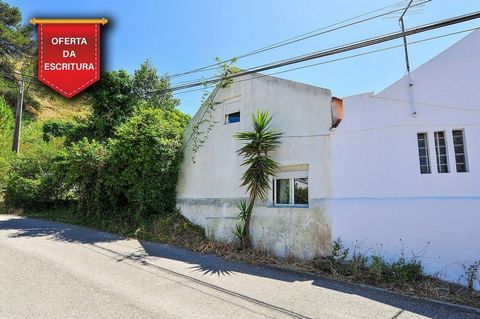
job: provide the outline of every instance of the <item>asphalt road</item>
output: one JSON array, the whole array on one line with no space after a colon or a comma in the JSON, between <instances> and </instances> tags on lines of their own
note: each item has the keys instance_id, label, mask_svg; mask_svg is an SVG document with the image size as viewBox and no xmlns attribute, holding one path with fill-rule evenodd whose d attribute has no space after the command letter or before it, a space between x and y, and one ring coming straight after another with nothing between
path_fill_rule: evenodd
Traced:
<instances>
[{"instance_id":1,"label":"asphalt road","mask_svg":"<svg viewBox=\"0 0 480 319\"><path fill-rule=\"evenodd\" d=\"M393 319L418 318L480 318L479 312L422 301L377 290L294 273L230 262L212 256L198 254L165 245L139 241L71 225L0 214L0 318L221 318L372 318Z\"/></svg>"}]
</instances>

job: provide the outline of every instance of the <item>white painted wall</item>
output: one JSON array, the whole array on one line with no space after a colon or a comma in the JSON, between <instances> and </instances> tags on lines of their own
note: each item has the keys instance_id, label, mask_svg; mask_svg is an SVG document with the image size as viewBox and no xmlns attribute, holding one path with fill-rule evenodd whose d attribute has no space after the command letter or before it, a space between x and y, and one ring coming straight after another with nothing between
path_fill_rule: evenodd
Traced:
<instances>
[{"instance_id":1,"label":"white painted wall","mask_svg":"<svg viewBox=\"0 0 480 319\"><path fill-rule=\"evenodd\" d=\"M233 240L232 230L237 212L235 203L247 194L240 186L242 173L241 160L235 152L241 145L231 137L235 132L250 130L250 116L253 111L267 109L274 117L272 126L285 132L281 147L274 157L287 172L297 166L308 167L310 204L308 208L286 208L272 207L271 198L262 205L255 207L251 228L254 244L263 246L279 256L294 255L305 258L328 253L331 239L341 237L350 249L355 247L369 254L379 253L395 259L402 253L420 258L427 273L438 274L448 280L459 280L464 271L464 266L480 258L480 90L478 77L480 73L480 31L476 31L412 73L414 106L418 115L413 118L407 79L403 78L378 94L370 93L344 98L344 117L338 128L331 132L330 91L323 89L270 77L251 79L254 75L242 79L227 89L221 89L216 97L218 103L211 117L217 121L204 145L195 156L196 163L191 162L191 146L186 147L178 188L178 206L190 220L205 227L209 236L221 240ZM456 173L451 129L464 129L469 172ZM450 173L437 174L433 135L434 131L446 131ZM420 174L417 143L417 132L428 132L431 174ZM240 105L241 123L224 125L223 103L238 100Z\"/></svg>"},{"instance_id":2,"label":"white painted wall","mask_svg":"<svg viewBox=\"0 0 480 319\"><path fill-rule=\"evenodd\" d=\"M205 227L208 235L218 240L233 240L233 228L238 211L235 204L240 198L247 196L245 189L240 187L242 175L245 169L241 167L242 159L235 153L242 145L232 137L236 132L251 130L251 114L257 110L268 110L273 117L272 127L281 130L284 134L278 151L273 156L280 164L283 170L295 169L295 166L307 168L309 180L309 198L310 204L308 208L273 207L271 195L267 202L254 208L251 231L253 241L256 246L260 245L280 256L291 254L304 258L311 258L315 255L328 253L330 240L330 222L326 211L325 198L330 196L329 162L330 158L328 131L331 125L330 102L332 93L328 90L268 76L251 75L239 79L228 88L220 89L214 100L218 102L212 114L212 119L218 121L210 132L205 143L195 155L195 163L191 161L192 153L191 144L186 147L177 191L178 205L184 215L194 222ZM241 114L241 122L224 125L224 102L239 101ZM205 111L201 109L197 114L197 118Z\"/></svg>"},{"instance_id":3,"label":"white painted wall","mask_svg":"<svg viewBox=\"0 0 480 319\"><path fill-rule=\"evenodd\" d=\"M408 78L403 78L378 94L365 94L344 98L344 118L339 127L331 134L332 156L332 198L330 202L330 212L332 220L332 238L341 237L351 248L358 244L363 250L380 251L389 256L400 255L402 248L407 256L420 255L426 271L431 274L440 273L445 279L456 280L464 273L463 266L480 259L480 88L479 84L480 64L480 32L476 31L413 72L413 95L417 116L412 118L408 89ZM464 129L469 169L467 173L456 173L453 146L452 129ZM446 131L450 173L442 174L437 173L433 131ZM420 174L417 143L417 132L428 132L431 174Z\"/></svg>"}]
</instances>

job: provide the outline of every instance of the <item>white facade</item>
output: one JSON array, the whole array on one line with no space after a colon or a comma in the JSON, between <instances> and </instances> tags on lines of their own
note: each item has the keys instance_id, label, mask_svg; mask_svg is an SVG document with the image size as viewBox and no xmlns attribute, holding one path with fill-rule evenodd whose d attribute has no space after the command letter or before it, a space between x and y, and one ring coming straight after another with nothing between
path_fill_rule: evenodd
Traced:
<instances>
[{"instance_id":1,"label":"white facade","mask_svg":"<svg viewBox=\"0 0 480 319\"><path fill-rule=\"evenodd\" d=\"M332 238L340 237L351 247L358 245L361 249L392 256L399 256L403 250L406 257L419 256L429 274L438 273L451 280L458 280L465 271L464 266L480 258L480 61L480 31L475 31L412 73L413 108L418 113L413 117L407 76L377 94L365 94L344 98L344 118L338 128L331 134L332 156L332 198L329 212L332 219ZM452 130L463 130L468 172L457 172ZM434 132L445 132L449 173L438 173ZM417 133L426 133L428 137L428 150L431 174L420 174Z\"/></svg>"},{"instance_id":2,"label":"white facade","mask_svg":"<svg viewBox=\"0 0 480 319\"><path fill-rule=\"evenodd\" d=\"M472 261L480 260L480 160L480 31L476 31L411 73L413 84L409 93L409 79L405 77L377 94L368 93L344 98L343 119L337 128L332 129L331 94L329 90L266 76L250 75L217 92L213 111L206 116L211 120L201 125L205 131L209 122L215 121L204 144L195 155L192 163L192 145L187 145L178 187L178 206L186 217L205 228L209 236L218 240L233 240L233 229L238 211L234 204L247 195L241 186L242 159L235 154L242 145L233 139L234 133L251 129L251 114L257 110L268 110L273 117L272 127L284 132L280 148L273 156L282 166L277 178L308 177L308 205L289 207L274 205L271 191L268 202L255 206L251 228L253 242L281 256L293 255L305 258L328 254L332 239L341 238L346 245L371 255L419 257L427 273L440 275L449 280L458 280ZM457 172L453 132L460 129L464 138L467 172ZM437 166L435 132L444 132L448 173L438 173ZM417 133L426 133L430 173L421 174ZM225 124L225 115L240 112L240 122ZM201 119L206 110L204 106L192 120L192 126Z\"/></svg>"},{"instance_id":3,"label":"white facade","mask_svg":"<svg viewBox=\"0 0 480 319\"><path fill-rule=\"evenodd\" d=\"M205 227L209 237L219 240L233 240L233 229L238 211L236 204L240 199L248 196L240 185L244 169L241 165L243 159L235 153L242 145L232 137L237 132L251 130L251 115L258 110L268 110L273 117L272 128L280 130L283 134L280 147L273 157L282 166L278 176L286 178L309 177L309 207L294 206L290 207L274 207L271 191L267 202L255 207L252 215L251 230L252 239L255 245L264 247L279 256L295 255L302 258L311 258L315 255L328 253L331 237L325 198L329 198L330 176L329 161L330 157L328 132L331 125L330 105L331 95L329 90L267 76L251 75L240 79L227 88L221 89L216 93L213 113L203 116L206 110L204 105L192 120L191 126L202 118L210 118L199 131L204 132L212 121L216 121L208 135L207 140L195 155L195 162L192 162L192 144L191 140L185 150L185 156L180 175L177 196L178 205L184 215L194 222ZM240 122L225 124L225 114L236 112L240 110ZM186 132L187 140L190 133Z\"/></svg>"}]
</instances>

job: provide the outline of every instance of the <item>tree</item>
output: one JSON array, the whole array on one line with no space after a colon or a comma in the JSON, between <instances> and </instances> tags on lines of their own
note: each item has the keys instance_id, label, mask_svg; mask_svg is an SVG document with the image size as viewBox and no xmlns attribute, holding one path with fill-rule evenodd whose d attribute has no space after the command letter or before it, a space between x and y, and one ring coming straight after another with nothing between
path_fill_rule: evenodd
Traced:
<instances>
[{"instance_id":1,"label":"tree","mask_svg":"<svg viewBox=\"0 0 480 319\"><path fill-rule=\"evenodd\" d=\"M89 89L90 95L89 99L92 107L92 112L90 117L91 125L93 126L94 136L99 139L105 139L113 136L115 128L126 121L133 113L138 100L134 93L134 89L133 78L124 70L106 72L102 75L102 79Z\"/></svg>"},{"instance_id":2,"label":"tree","mask_svg":"<svg viewBox=\"0 0 480 319\"><path fill-rule=\"evenodd\" d=\"M281 133L271 129L270 124L272 119L269 115L267 111L262 112L258 111L252 115L252 120L253 130L235 134L236 139L246 143L236 152L245 159L241 165L248 166L242 177L242 182L241 186L246 187L249 193L248 206L243 203L239 204L240 211L239 218L244 221L243 230L241 233L243 246L247 248L251 246L250 235L249 229L253 207L257 199L266 200L270 184L269 180L270 176L274 176L278 167L278 163L271 158L270 153L276 150L280 143Z\"/></svg>"},{"instance_id":3,"label":"tree","mask_svg":"<svg viewBox=\"0 0 480 319\"><path fill-rule=\"evenodd\" d=\"M172 93L169 91L170 87L169 78L166 76L160 77L157 72L148 59L145 62L141 64L140 68L134 72L134 90L139 99L146 102L150 107L159 108L173 109L179 104L179 100L173 98Z\"/></svg>"},{"instance_id":4,"label":"tree","mask_svg":"<svg viewBox=\"0 0 480 319\"><path fill-rule=\"evenodd\" d=\"M13 62L31 55L34 47L34 42L32 39L32 27L28 25L22 25L21 11L16 7L11 7L6 3L0 0L0 71L9 75L13 76L14 67Z\"/></svg>"},{"instance_id":5,"label":"tree","mask_svg":"<svg viewBox=\"0 0 480 319\"><path fill-rule=\"evenodd\" d=\"M159 77L155 68L151 66L150 62L146 61L135 71L133 76L129 74L124 70L106 72L102 74L101 80L88 89L90 102L92 109L92 113L90 117L90 124L92 128L94 138L102 140L113 137L116 127L126 122L138 108L140 105L154 108L158 108L172 110L179 104L179 100L173 98L172 94L168 90L170 86L168 77Z\"/></svg>"}]
</instances>

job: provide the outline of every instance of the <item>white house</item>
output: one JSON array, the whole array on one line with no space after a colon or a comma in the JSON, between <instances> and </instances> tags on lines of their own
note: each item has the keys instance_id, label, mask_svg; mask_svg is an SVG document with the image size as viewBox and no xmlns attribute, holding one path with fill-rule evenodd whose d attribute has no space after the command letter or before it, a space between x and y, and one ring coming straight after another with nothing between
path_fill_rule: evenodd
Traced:
<instances>
[{"instance_id":1,"label":"white house","mask_svg":"<svg viewBox=\"0 0 480 319\"><path fill-rule=\"evenodd\" d=\"M441 273L448 279L457 280L465 271L463 267L480 258L480 31L475 31L411 73L413 86L406 76L377 94L369 93L344 98L344 116L342 122L331 134L332 163L331 168L331 195L329 215L332 221L332 238L340 237L352 247L357 244L362 248L387 255L400 255L402 248L406 256L418 255L421 259L428 273Z\"/></svg>"},{"instance_id":2,"label":"white house","mask_svg":"<svg viewBox=\"0 0 480 319\"><path fill-rule=\"evenodd\" d=\"M218 240L233 240L233 230L238 212L236 205L240 199L246 197L245 189L239 187L244 169L241 165L242 159L235 153L242 145L232 137L236 132L251 130L251 114L257 110L268 110L273 117L272 127L284 132L279 150L273 156L281 165L273 190L269 194L267 202L254 208L251 225L252 243L262 246L280 256L295 255L305 259L329 253L331 231L326 199L330 197L330 155L329 130L331 126L331 94L329 90L272 77L255 74L239 78L232 85L213 94L215 103L207 103L197 112L190 125L190 132L200 122L199 132L209 132L206 141L194 155L195 144L190 138L191 132L186 133L187 144L177 191L177 203L183 214L192 221L205 227L208 235ZM279 196L273 196L276 191Z\"/></svg>"},{"instance_id":3,"label":"white house","mask_svg":"<svg viewBox=\"0 0 480 319\"><path fill-rule=\"evenodd\" d=\"M463 266L480 259L480 80L480 31L475 31L411 73L412 86L408 77L402 78L378 94L369 93L343 98L343 107L338 99L333 99L329 90L257 74L237 79L229 88L221 88L212 96L214 103L206 103L192 120L190 131L198 126L200 132L209 132L207 137L198 151L186 132L187 143L178 186L178 206L187 218L205 227L208 235L218 240L233 240L233 228L238 211L234 205L240 198L248 196L240 186L243 169L236 151L242 145L233 139L233 133L250 129L252 111L268 109L273 118L272 126L284 133L280 147L273 157L282 165L279 174L272 178L272 189L266 202L254 208L251 230L253 242L281 256L293 255L305 258L328 254L331 241L340 237L349 248L387 256L419 257L429 274L438 273L451 280L457 280L465 271Z\"/></svg>"}]
</instances>

